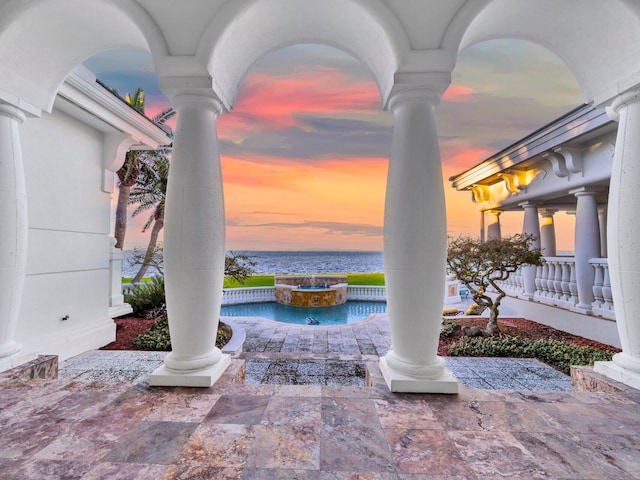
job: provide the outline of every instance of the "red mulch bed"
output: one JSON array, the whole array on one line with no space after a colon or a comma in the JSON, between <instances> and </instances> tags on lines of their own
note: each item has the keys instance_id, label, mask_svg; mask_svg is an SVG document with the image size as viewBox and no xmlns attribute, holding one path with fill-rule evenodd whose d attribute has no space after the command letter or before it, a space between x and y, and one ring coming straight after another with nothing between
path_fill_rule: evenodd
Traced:
<instances>
[{"instance_id":1,"label":"red mulch bed","mask_svg":"<svg viewBox=\"0 0 640 480\"><path fill-rule=\"evenodd\" d=\"M535 340L542 339L553 339L578 344L619 351L619 350L607 345L563 332L522 318L500 318L498 322L502 334ZM102 348L106 350L132 350L135 338L146 331L155 321L154 319L144 319L133 317L116 318L116 341ZM459 327L451 336L439 341L438 355L447 355L447 347L460 339L463 335ZM463 326L474 326L484 329L487 322L487 318L468 318L448 317Z\"/></svg>"},{"instance_id":2,"label":"red mulch bed","mask_svg":"<svg viewBox=\"0 0 640 480\"><path fill-rule=\"evenodd\" d=\"M109 344L101 348L104 350L133 350L133 342L139 335L145 333L153 324L157 320L153 319L146 319L135 317L114 318L116 325L116 341Z\"/></svg>"},{"instance_id":3,"label":"red mulch bed","mask_svg":"<svg viewBox=\"0 0 640 480\"><path fill-rule=\"evenodd\" d=\"M585 346L590 346L607 350L611 350L620 351L620 350L608 345L564 332L555 329L532 321L521 318L499 318L498 323L500 330L500 334L505 335L533 340L546 339L552 339ZM438 354L446 356L448 346L458 341L464 336L460 328L457 328L452 335L439 341ZM484 330L488 321L486 317L471 318L469 317L462 318L452 317L447 317L457 322L462 326L474 326Z\"/></svg>"}]
</instances>

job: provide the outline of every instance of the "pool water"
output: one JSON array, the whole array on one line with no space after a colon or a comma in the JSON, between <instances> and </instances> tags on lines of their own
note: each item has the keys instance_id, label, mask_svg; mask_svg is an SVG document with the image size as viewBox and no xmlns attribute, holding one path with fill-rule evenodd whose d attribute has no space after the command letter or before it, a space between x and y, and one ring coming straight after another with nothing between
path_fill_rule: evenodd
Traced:
<instances>
[{"instance_id":1,"label":"pool water","mask_svg":"<svg viewBox=\"0 0 640 480\"><path fill-rule=\"evenodd\" d=\"M387 306L385 302L362 301L349 301L341 305L326 307L293 307L271 302L222 306L221 311L221 316L238 317L242 316L261 317L285 323L307 325L306 318L312 317L318 320L319 324L310 326L331 326L355 323L374 313L385 313Z\"/></svg>"}]
</instances>

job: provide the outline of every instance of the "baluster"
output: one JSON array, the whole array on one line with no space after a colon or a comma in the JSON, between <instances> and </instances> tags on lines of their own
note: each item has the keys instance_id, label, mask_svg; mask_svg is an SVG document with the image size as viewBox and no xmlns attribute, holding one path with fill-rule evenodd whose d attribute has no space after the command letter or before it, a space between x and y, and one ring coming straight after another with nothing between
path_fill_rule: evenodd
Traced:
<instances>
[{"instance_id":1,"label":"baluster","mask_svg":"<svg viewBox=\"0 0 640 480\"><path fill-rule=\"evenodd\" d=\"M554 286L555 270L558 266L557 262L550 261L548 267L546 282L546 287L547 295L546 293L547 298L552 299L555 297L555 288Z\"/></svg>"},{"instance_id":2,"label":"baluster","mask_svg":"<svg viewBox=\"0 0 640 480\"><path fill-rule=\"evenodd\" d=\"M600 308L603 304L602 290L604 281L604 270L602 264L596 263L598 264L592 264L595 270L594 284L592 289L594 296L594 300L592 304L593 308Z\"/></svg>"},{"instance_id":3,"label":"baluster","mask_svg":"<svg viewBox=\"0 0 640 480\"><path fill-rule=\"evenodd\" d=\"M534 296L538 297L541 296L543 292L542 283L543 270L543 266L538 266L536 269L536 274L534 282L535 285L535 289Z\"/></svg>"},{"instance_id":4,"label":"baluster","mask_svg":"<svg viewBox=\"0 0 640 480\"><path fill-rule=\"evenodd\" d=\"M546 298L549 294L548 283L547 283L549 272L549 264L546 260L541 268L540 283L540 287L541 291L540 296Z\"/></svg>"},{"instance_id":5,"label":"baluster","mask_svg":"<svg viewBox=\"0 0 640 480\"><path fill-rule=\"evenodd\" d=\"M570 286L569 284L571 296L569 301L571 306L575 306L578 302L578 290L576 278L575 261L570 264Z\"/></svg>"},{"instance_id":6,"label":"baluster","mask_svg":"<svg viewBox=\"0 0 640 480\"><path fill-rule=\"evenodd\" d=\"M610 281L608 263L602 267L604 267L604 275L602 291L602 295L604 302L602 306L602 309L613 311L614 307Z\"/></svg>"},{"instance_id":7,"label":"baluster","mask_svg":"<svg viewBox=\"0 0 640 480\"><path fill-rule=\"evenodd\" d=\"M562 264L565 262L558 262L555 269L554 274L555 274L554 279L554 299L561 300L562 298Z\"/></svg>"},{"instance_id":8,"label":"baluster","mask_svg":"<svg viewBox=\"0 0 640 480\"><path fill-rule=\"evenodd\" d=\"M562 267L562 281L561 285L562 291L562 297L563 302L569 302L571 298L570 283L570 272L571 268L568 262L563 262Z\"/></svg>"}]
</instances>

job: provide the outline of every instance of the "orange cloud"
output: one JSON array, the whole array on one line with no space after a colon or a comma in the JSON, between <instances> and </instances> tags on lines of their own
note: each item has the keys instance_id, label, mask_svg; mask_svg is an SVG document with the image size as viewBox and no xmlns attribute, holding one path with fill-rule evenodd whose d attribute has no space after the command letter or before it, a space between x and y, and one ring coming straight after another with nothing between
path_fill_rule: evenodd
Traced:
<instances>
[{"instance_id":1,"label":"orange cloud","mask_svg":"<svg viewBox=\"0 0 640 480\"><path fill-rule=\"evenodd\" d=\"M466 148L463 146L459 146L463 149L451 154L447 155L443 153L442 159L444 168L449 171L454 175L472 167L491 155L493 152L485 148Z\"/></svg>"},{"instance_id":2,"label":"orange cloud","mask_svg":"<svg viewBox=\"0 0 640 480\"><path fill-rule=\"evenodd\" d=\"M469 102L472 96L475 92L475 90L469 87L461 85L455 84L451 84L445 92L442 98L443 101L458 102L460 103L465 102Z\"/></svg>"}]
</instances>

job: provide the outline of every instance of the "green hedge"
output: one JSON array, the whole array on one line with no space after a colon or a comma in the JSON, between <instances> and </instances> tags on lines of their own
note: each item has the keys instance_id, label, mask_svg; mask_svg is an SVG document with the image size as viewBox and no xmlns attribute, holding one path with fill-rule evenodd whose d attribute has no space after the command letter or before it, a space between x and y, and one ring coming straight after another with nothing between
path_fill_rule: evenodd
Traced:
<instances>
[{"instance_id":1,"label":"green hedge","mask_svg":"<svg viewBox=\"0 0 640 480\"><path fill-rule=\"evenodd\" d=\"M498 337L465 337L449 347L449 355L454 356L518 357L523 358L536 358L569 374L571 365L592 365L594 361L609 361L615 352L587 346L581 346L551 339L537 340L536 341L509 336L502 336Z\"/></svg>"},{"instance_id":2,"label":"green hedge","mask_svg":"<svg viewBox=\"0 0 640 480\"><path fill-rule=\"evenodd\" d=\"M446 338L451 336L459 326L459 323L451 318L443 317L442 322L440 334L440 338Z\"/></svg>"},{"instance_id":3,"label":"green hedge","mask_svg":"<svg viewBox=\"0 0 640 480\"><path fill-rule=\"evenodd\" d=\"M168 320L166 314L157 320L145 333L140 335L134 340L133 345L134 348L140 350L147 350L170 351L171 347ZM224 345L226 338L225 332L221 331L222 324L220 324L216 339L216 346L220 347Z\"/></svg>"}]
</instances>

